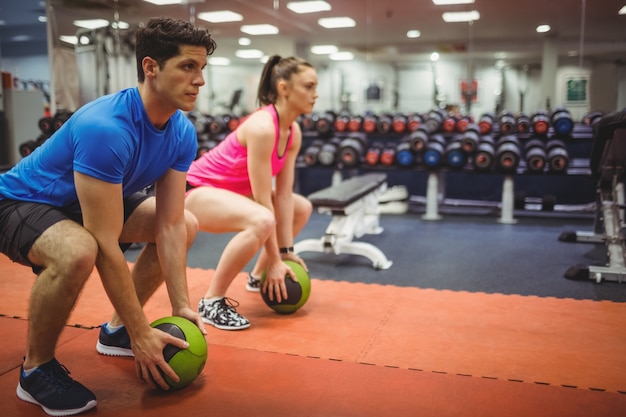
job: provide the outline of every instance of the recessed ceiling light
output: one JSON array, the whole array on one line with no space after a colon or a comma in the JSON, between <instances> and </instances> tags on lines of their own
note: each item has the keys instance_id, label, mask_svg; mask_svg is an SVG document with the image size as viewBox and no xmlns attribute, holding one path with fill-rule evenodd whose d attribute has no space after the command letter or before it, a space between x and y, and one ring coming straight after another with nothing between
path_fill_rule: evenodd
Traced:
<instances>
[{"instance_id":1,"label":"recessed ceiling light","mask_svg":"<svg viewBox=\"0 0 626 417\"><path fill-rule=\"evenodd\" d=\"M321 55L326 54L330 54L338 52L338 47L334 45L315 45L310 48L311 53Z\"/></svg>"},{"instance_id":2,"label":"recessed ceiling light","mask_svg":"<svg viewBox=\"0 0 626 417\"><path fill-rule=\"evenodd\" d=\"M551 28L549 25L545 24L537 26L536 31L536 32L541 33L545 33L551 30Z\"/></svg>"},{"instance_id":3,"label":"recessed ceiling light","mask_svg":"<svg viewBox=\"0 0 626 417\"><path fill-rule=\"evenodd\" d=\"M106 27L109 25L109 21L104 19L89 19L87 20L74 20L73 23L76 26L87 29L96 29L104 27Z\"/></svg>"},{"instance_id":4,"label":"recessed ceiling light","mask_svg":"<svg viewBox=\"0 0 626 417\"><path fill-rule=\"evenodd\" d=\"M229 59L225 57L220 57L213 56L209 57L208 62L210 65L217 66L226 66L230 64L230 60Z\"/></svg>"},{"instance_id":5,"label":"recessed ceiling light","mask_svg":"<svg viewBox=\"0 0 626 417\"><path fill-rule=\"evenodd\" d=\"M323 11L327 11L331 10L331 5L325 1L297 1L293 2L288 2L286 7L296 13L302 14L303 13L310 13Z\"/></svg>"},{"instance_id":6,"label":"recessed ceiling light","mask_svg":"<svg viewBox=\"0 0 626 417\"><path fill-rule=\"evenodd\" d=\"M468 4L472 4L476 1L474 0L433 0L434 5L449 5Z\"/></svg>"},{"instance_id":7,"label":"recessed ceiling light","mask_svg":"<svg viewBox=\"0 0 626 417\"><path fill-rule=\"evenodd\" d=\"M237 50L235 53L236 56L240 58L249 59L258 59L263 58L264 54L261 50L255 49L246 49L244 50Z\"/></svg>"},{"instance_id":8,"label":"recessed ceiling light","mask_svg":"<svg viewBox=\"0 0 626 417\"><path fill-rule=\"evenodd\" d=\"M346 51L341 51L329 55L330 60L339 61L353 60L354 56L352 52Z\"/></svg>"},{"instance_id":9,"label":"recessed ceiling light","mask_svg":"<svg viewBox=\"0 0 626 417\"><path fill-rule=\"evenodd\" d=\"M355 20L349 17L333 17L331 18L322 18L317 21L319 25L325 28L344 28L357 26Z\"/></svg>"},{"instance_id":10,"label":"recessed ceiling light","mask_svg":"<svg viewBox=\"0 0 626 417\"><path fill-rule=\"evenodd\" d=\"M433 52L430 56L430 60L434 62L439 60L439 56L440 57L438 52Z\"/></svg>"},{"instance_id":11,"label":"recessed ceiling light","mask_svg":"<svg viewBox=\"0 0 626 417\"><path fill-rule=\"evenodd\" d=\"M198 13L197 18L207 21L211 23L221 23L228 22L243 21L243 16L237 13L231 11L225 10L220 11Z\"/></svg>"},{"instance_id":12,"label":"recessed ceiling light","mask_svg":"<svg viewBox=\"0 0 626 417\"><path fill-rule=\"evenodd\" d=\"M618 12L619 15L625 15L626 13L626 5L622 7Z\"/></svg>"},{"instance_id":13,"label":"recessed ceiling light","mask_svg":"<svg viewBox=\"0 0 626 417\"><path fill-rule=\"evenodd\" d=\"M408 30L406 36L409 38L417 38L421 36L421 32L418 30Z\"/></svg>"},{"instance_id":14,"label":"recessed ceiling light","mask_svg":"<svg viewBox=\"0 0 626 417\"><path fill-rule=\"evenodd\" d=\"M146 2L151 3L157 5L165 5L178 4L182 4L183 0L143 0Z\"/></svg>"},{"instance_id":15,"label":"recessed ceiling light","mask_svg":"<svg viewBox=\"0 0 626 417\"><path fill-rule=\"evenodd\" d=\"M275 26L268 24L259 24L257 25L245 25L241 26L240 30L245 33L251 35L270 35L279 33L279 29Z\"/></svg>"},{"instance_id":16,"label":"recessed ceiling light","mask_svg":"<svg viewBox=\"0 0 626 417\"><path fill-rule=\"evenodd\" d=\"M475 21L479 20L480 16L479 12L474 10L475 11L461 12L444 12L442 16L445 22L464 22Z\"/></svg>"},{"instance_id":17,"label":"recessed ceiling light","mask_svg":"<svg viewBox=\"0 0 626 417\"><path fill-rule=\"evenodd\" d=\"M244 37L242 37L238 39L238 44L242 46L248 46L252 43L251 39Z\"/></svg>"}]
</instances>

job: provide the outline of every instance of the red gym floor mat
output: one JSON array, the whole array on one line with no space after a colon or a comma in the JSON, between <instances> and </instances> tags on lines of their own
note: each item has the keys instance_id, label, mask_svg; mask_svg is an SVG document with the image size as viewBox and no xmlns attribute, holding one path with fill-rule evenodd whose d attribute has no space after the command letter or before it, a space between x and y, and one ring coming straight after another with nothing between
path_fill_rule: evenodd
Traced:
<instances>
[{"instance_id":1,"label":"red gym floor mat","mask_svg":"<svg viewBox=\"0 0 626 417\"><path fill-rule=\"evenodd\" d=\"M202 375L185 389L170 393L152 391L137 380L132 359L103 357L95 352L94 343L98 329L68 329L75 337L59 346L58 357L71 371L72 375L94 391L98 400L97 410L86 415L119 417L183 415L190 416L268 417L285 416L319 417L457 417L529 417L620 417L626 414L626 396L620 394L459 376L274 353L210 344L208 362ZM39 407L25 403L16 397L15 392L19 370L15 369L0 376L0 399L3 416L14 417L44 416ZM25 336L26 321L0 317L0 337L5 341L18 335L20 342Z\"/></svg>"},{"instance_id":2,"label":"red gym floor mat","mask_svg":"<svg viewBox=\"0 0 626 417\"><path fill-rule=\"evenodd\" d=\"M626 347L626 304L537 297L430 290L379 285L313 280L311 298L301 310L292 315L278 315L264 305L258 294L245 291L243 273L235 282L228 295L241 303L239 311L251 320L252 328L243 331L231 332L209 328L208 340L210 344L346 362L503 381L510 381L621 393L626 396L626 361L622 360ZM34 278L28 268L8 266L0 262L1 315L25 317L29 289ZM69 321L84 326L96 326L108 319L111 309L96 273L90 279ZM213 271L189 268L188 272L190 293L194 302L204 294ZM170 314L166 292L162 287L145 308L148 318L153 319Z\"/></svg>"}]
</instances>

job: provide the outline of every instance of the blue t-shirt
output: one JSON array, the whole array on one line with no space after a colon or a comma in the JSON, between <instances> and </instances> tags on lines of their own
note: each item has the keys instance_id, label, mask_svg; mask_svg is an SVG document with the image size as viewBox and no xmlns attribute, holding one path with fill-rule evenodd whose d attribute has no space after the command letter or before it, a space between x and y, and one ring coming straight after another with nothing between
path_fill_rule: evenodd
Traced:
<instances>
[{"instance_id":1,"label":"blue t-shirt","mask_svg":"<svg viewBox=\"0 0 626 417\"><path fill-rule=\"evenodd\" d=\"M123 184L123 197L148 187L171 168L185 173L196 156L197 146L196 131L187 117L179 110L172 115L163 130L159 130L149 120L136 87L123 90L117 93L101 97L81 107L47 140L31 154L21 160L10 170L0 176L0 198L45 203L58 207L73 206L77 200L74 179L74 171L111 183Z\"/></svg>"}]
</instances>

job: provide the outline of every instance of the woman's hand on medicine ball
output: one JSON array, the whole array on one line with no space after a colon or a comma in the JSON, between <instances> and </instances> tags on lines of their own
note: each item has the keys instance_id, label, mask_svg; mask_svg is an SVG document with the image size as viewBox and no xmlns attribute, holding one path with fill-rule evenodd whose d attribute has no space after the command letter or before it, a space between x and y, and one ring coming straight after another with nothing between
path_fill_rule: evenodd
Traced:
<instances>
[{"instance_id":1,"label":"woman's hand on medicine ball","mask_svg":"<svg viewBox=\"0 0 626 417\"><path fill-rule=\"evenodd\" d=\"M196 326L200 329L202 333L206 335L207 333L205 325L200 316L197 312L189 307L187 307L177 311L173 311L173 315L182 317L187 319L191 321L196 324Z\"/></svg>"},{"instance_id":2,"label":"woman's hand on medicine ball","mask_svg":"<svg viewBox=\"0 0 626 417\"><path fill-rule=\"evenodd\" d=\"M266 277L263 284L262 291L268 294L269 300L280 302L288 297L285 281L286 274L295 279L295 274L284 262L280 261L269 265L266 271Z\"/></svg>"},{"instance_id":3,"label":"woman's hand on medicine ball","mask_svg":"<svg viewBox=\"0 0 626 417\"><path fill-rule=\"evenodd\" d=\"M298 263L299 264L308 272L308 268L306 264L299 256L292 252L283 255L282 259L285 260L290 260ZM294 281L298 282L296 278L295 280L295 274L291 277L294 277Z\"/></svg>"}]
</instances>

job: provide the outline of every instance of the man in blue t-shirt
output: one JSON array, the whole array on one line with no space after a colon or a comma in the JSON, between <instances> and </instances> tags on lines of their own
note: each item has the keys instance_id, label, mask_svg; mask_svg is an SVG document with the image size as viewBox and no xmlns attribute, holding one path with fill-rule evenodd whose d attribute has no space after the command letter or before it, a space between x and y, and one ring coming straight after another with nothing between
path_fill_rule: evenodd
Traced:
<instances>
[{"instance_id":1,"label":"man in blue t-shirt","mask_svg":"<svg viewBox=\"0 0 626 417\"><path fill-rule=\"evenodd\" d=\"M14 261L31 267L38 275L30 298L28 344L17 390L18 398L39 405L50 415L73 415L96 406L95 394L69 376L68 370L55 359L57 341L82 288L95 266L108 296L116 311L110 321L102 326L96 348L103 355L134 356L138 375L151 386L169 389L160 371L177 382L178 378L161 353L168 343L186 349L186 342L150 326L142 307L165 279L172 305L172 314L188 318L206 332L196 310L190 306L186 277L186 253L199 229L195 217L184 210L186 172L196 155L197 137L192 124L181 111L193 111L200 86L204 85L203 68L216 45L209 33L186 22L167 18L155 18L136 32L138 86L99 98L79 109L41 146L0 177L0 251ZM131 271L122 251L134 242L147 242ZM141 191L154 184L154 197Z\"/></svg>"}]
</instances>

